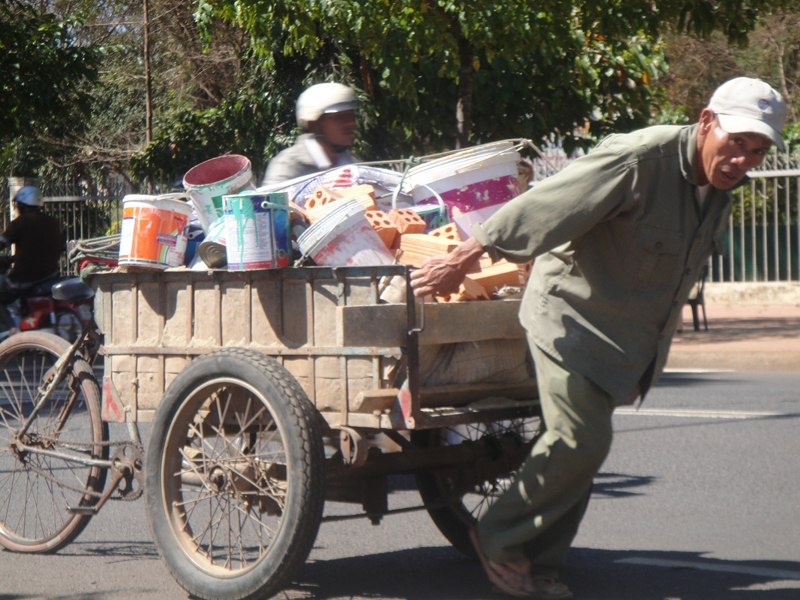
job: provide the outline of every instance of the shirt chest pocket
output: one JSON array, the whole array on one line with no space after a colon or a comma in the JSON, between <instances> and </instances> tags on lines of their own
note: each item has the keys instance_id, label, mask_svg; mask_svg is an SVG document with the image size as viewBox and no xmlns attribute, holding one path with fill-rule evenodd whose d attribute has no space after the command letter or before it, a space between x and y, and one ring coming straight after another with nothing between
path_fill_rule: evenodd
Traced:
<instances>
[{"instance_id":1,"label":"shirt chest pocket","mask_svg":"<svg viewBox=\"0 0 800 600\"><path fill-rule=\"evenodd\" d=\"M634 278L637 282L656 286L679 283L680 271L683 265L683 239L680 234L667 230L646 226L641 226L636 231L635 238L625 262L625 271Z\"/></svg>"}]
</instances>

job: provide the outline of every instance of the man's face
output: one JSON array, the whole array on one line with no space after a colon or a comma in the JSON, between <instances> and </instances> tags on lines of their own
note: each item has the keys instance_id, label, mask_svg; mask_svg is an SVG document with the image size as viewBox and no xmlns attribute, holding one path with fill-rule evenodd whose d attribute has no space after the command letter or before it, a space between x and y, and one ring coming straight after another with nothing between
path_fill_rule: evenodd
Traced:
<instances>
[{"instance_id":1,"label":"man's face","mask_svg":"<svg viewBox=\"0 0 800 600\"><path fill-rule=\"evenodd\" d=\"M349 147L353 145L356 126L356 118L354 109L334 113L324 114L316 122L316 133L322 136L326 142L333 146L338 146Z\"/></svg>"},{"instance_id":2,"label":"man's face","mask_svg":"<svg viewBox=\"0 0 800 600\"><path fill-rule=\"evenodd\" d=\"M772 144L768 138L760 134L747 132L739 133L728 133L721 128L715 115L706 108L700 118L700 130L698 136L698 148L702 171L699 184L709 183L714 187L721 190L731 189L745 176L747 172L761 164Z\"/></svg>"}]
</instances>

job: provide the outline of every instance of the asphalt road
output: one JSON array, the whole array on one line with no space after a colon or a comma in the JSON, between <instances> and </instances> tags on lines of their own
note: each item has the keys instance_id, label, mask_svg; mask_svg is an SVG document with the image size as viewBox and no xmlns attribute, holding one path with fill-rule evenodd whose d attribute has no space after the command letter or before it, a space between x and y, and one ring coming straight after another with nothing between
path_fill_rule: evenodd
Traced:
<instances>
[{"instance_id":1,"label":"asphalt road","mask_svg":"<svg viewBox=\"0 0 800 600\"><path fill-rule=\"evenodd\" d=\"M587 514L561 576L580 600L798 600L800 588L800 373L776 374L705 373L669 373L638 411L620 410L615 416L616 438L610 455L598 477ZM424 512L387 517L377 528L365 520L323 523L311 556L297 581L277 598L341 600L346 599L472 600L497 599L479 566L451 549ZM108 504L76 542L55 556L23 556L0 551L0 599L181 599L187 597L167 573L150 538L142 502ZM390 508L414 505L419 501L410 478L396 478ZM326 515L350 511L349 505L328 503Z\"/></svg>"}]
</instances>

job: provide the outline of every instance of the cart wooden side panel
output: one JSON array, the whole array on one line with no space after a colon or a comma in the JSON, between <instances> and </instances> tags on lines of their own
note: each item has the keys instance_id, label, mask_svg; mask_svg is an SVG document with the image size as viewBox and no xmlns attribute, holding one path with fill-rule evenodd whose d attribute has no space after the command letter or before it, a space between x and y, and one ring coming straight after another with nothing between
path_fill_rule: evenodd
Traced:
<instances>
[{"instance_id":1,"label":"cart wooden side panel","mask_svg":"<svg viewBox=\"0 0 800 600\"><path fill-rule=\"evenodd\" d=\"M397 399L399 385L405 380L409 364L406 353L409 336L409 305L380 303L379 297L385 277L406 275L402 266L360 268L308 268L243 272L182 270L136 273L99 273L91 279L96 292L95 317L104 335L105 370L103 386L104 416L110 420L150 421L168 385L195 356L223 347L247 347L276 357L296 378L330 426L393 427L404 428ZM424 331L418 336L421 347L453 342L524 338L524 333L517 320L518 301L426 305ZM508 386L494 384L457 390L457 386L438 386L418 393L432 407L441 407L490 395L530 397L530 382Z\"/></svg>"}]
</instances>

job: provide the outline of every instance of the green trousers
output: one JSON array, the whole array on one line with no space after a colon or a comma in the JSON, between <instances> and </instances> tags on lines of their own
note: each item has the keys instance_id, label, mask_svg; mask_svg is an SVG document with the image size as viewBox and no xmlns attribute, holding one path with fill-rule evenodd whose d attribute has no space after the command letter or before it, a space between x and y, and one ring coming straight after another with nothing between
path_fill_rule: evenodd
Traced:
<instances>
[{"instance_id":1,"label":"green trousers","mask_svg":"<svg viewBox=\"0 0 800 600\"><path fill-rule=\"evenodd\" d=\"M611 419L615 403L609 395L588 379L547 355L529 340L535 364L545 430L534 446L512 486L491 506L478 522L478 533L482 548L487 556L498 563L527 557L532 563L531 573L556 578L584 514L594 477L608 454L612 439Z\"/></svg>"}]
</instances>

